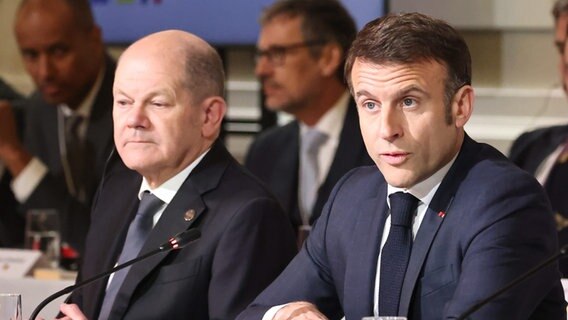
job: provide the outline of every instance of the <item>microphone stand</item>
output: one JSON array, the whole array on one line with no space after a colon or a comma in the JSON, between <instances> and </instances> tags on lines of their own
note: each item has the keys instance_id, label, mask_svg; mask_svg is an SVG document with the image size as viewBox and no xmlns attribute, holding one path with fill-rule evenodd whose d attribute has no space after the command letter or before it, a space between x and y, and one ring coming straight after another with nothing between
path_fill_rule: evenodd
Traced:
<instances>
[{"instance_id":1,"label":"microphone stand","mask_svg":"<svg viewBox=\"0 0 568 320\"><path fill-rule=\"evenodd\" d=\"M471 307L459 316L456 320L465 320L469 316L475 312L486 304L494 299L503 293L520 283L548 265L557 260L566 254L568 250L568 245L566 245L561 248L559 252L531 269L512 281L507 285L497 291L488 297L482 300Z\"/></svg>"},{"instance_id":2,"label":"microphone stand","mask_svg":"<svg viewBox=\"0 0 568 320\"><path fill-rule=\"evenodd\" d=\"M49 303L61 296L71 292L80 287L84 286L109 275L113 273L154 255L161 252L168 252L172 250L180 249L191 242L198 239L201 235L200 231L197 229L190 229L176 235L158 248L135 258L104 272L83 281L67 287L51 295L44 300L35 308L30 317L30 320L35 320L41 310Z\"/></svg>"}]
</instances>

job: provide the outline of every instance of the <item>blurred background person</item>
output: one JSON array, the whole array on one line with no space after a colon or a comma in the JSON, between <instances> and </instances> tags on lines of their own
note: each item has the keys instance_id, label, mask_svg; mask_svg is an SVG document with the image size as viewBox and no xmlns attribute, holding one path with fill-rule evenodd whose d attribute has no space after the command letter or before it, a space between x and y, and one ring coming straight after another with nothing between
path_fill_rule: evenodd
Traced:
<instances>
[{"instance_id":1,"label":"blurred background person","mask_svg":"<svg viewBox=\"0 0 568 320\"><path fill-rule=\"evenodd\" d=\"M510 159L521 168L533 174L544 187L550 200L556 218L560 247L568 243L568 189L566 185L568 178L568 125L564 124L550 127L540 128L529 132L525 132L514 141L509 154ZM565 92L568 81L568 70L567 66L568 60L565 49L568 24L568 0L557 0L552 11L555 23L555 36L554 41L559 53L559 67ZM564 278L568 277L568 259L559 259L560 268Z\"/></svg>"},{"instance_id":2,"label":"blurred background person","mask_svg":"<svg viewBox=\"0 0 568 320\"><path fill-rule=\"evenodd\" d=\"M245 164L248 169L266 183L282 204L298 234L298 242L301 243L318 217L333 187L342 175L356 166L373 164L367 154L361 137L355 104L349 94L344 79L343 70L346 53L356 34L356 26L350 15L338 1L320 0L284 0L277 2L265 9L260 19L261 29L257 44L257 62L255 72L261 83L265 98L264 105L272 111L282 111L294 116L295 120L281 127L272 128L260 134L251 145L246 157Z\"/></svg>"},{"instance_id":3,"label":"blurred background person","mask_svg":"<svg viewBox=\"0 0 568 320\"><path fill-rule=\"evenodd\" d=\"M105 52L100 30L94 21L89 1L85 0L23 0L18 8L14 26L15 35L26 70L35 83L36 91L25 101L24 138L22 142L14 133L15 127L10 105L2 105L0 111L0 159L12 176L11 189L20 206L21 214L31 208L53 208L59 211L62 240L72 246L75 250L82 251L89 223L89 210L94 192L102 174L104 164L112 148L112 86L115 64Z\"/></svg>"},{"instance_id":4,"label":"blurred background person","mask_svg":"<svg viewBox=\"0 0 568 320\"><path fill-rule=\"evenodd\" d=\"M202 39L183 31L171 30L148 35L133 44L120 56L114 87L114 139L118 153L110 161L93 208L93 218L79 280L89 278L125 261L153 250L173 235L191 228L201 230L201 238L182 250L154 256L113 275L107 282L99 281L74 292L70 299L76 306L64 306L62 310L73 319L84 319L82 313L89 319L233 319L266 286L281 272L296 252L293 230L277 201L259 182L232 157L218 138L226 109L223 65L217 52Z\"/></svg>"},{"instance_id":5,"label":"blurred background person","mask_svg":"<svg viewBox=\"0 0 568 320\"><path fill-rule=\"evenodd\" d=\"M12 178L10 172L5 167L2 161L0 161L0 247L23 247L25 222L23 215L17 214L18 203L15 199L10 189L10 182ZM23 97L20 93L15 90L0 78L0 104L9 102L18 103ZM15 125L18 137L21 137L21 133L23 117L22 110L14 110ZM0 119L4 116L0 111ZM4 126L0 131L8 129ZM0 136L4 135L0 132ZM1 106L0 110L3 110Z\"/></svg>"}]
</instances>

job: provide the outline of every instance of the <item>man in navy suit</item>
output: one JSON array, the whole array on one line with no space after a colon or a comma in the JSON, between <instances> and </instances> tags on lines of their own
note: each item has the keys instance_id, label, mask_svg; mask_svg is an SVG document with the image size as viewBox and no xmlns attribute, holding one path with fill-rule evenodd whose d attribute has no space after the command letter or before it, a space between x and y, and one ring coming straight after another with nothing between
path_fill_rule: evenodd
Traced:
<instances>
[{"instance_id":1,"label":"man in navy suit","mask_svg":"<svg viewBox=\"0 0 568 320\"><path fill-rule=\"evenodd\" d=\"M134 43L122 55L118 64L114 86L114 137L117 153L110 160L93 207L93 218L79 280L86 279L109 269L137 244L142 247L135 251L141 255L154 249L173 235L190 228L198 228L202 238L179 251L158 255L133 265L121 282L118 272L108 281L101 281L75 291L70 298L74 305L64 305L62 311L74 319L84 319L80 309L90 319L234 319L285 267L296 252L293 230L276 199L250 173L237 163L218 139L226 107L224 99L224 78L222 62L216 51L203 40L186 32L169 30L150 35ZM145 237L132 238L131 234L140 218L137 210L147 192L160 202L159 206L149 211L148 232Z\"/></svg>"},{"instance_id":2,"label":"man in navy suit","mask_svg":"<svg viewBox=\"0 0 568 320\"><path fill-rule=\"evenodd\" d=\"M318 0L285 0L276 2L265 10L261 18L261 30L258 41L256 73L262 84L266 107L273 111L282 111L294 116L295 120L281 127L272 128L260 134L249 148L245 163L246 167L268 185L289 215L292 224L299 234L300 242L309 231L311 224L317 219L333 187L342 175L356 166L373 164L367 154L361 137L355 105L348 92L343 73L343 69L346 53L357 32L354 21L338 1ZM300 151L307 143L306 134L314 129L326 137L319 147L316 168L310 167ZM308 177L315 172L315 182L308 186Z\"/></svg>"},{"instance_id":3,"label":"man in navy suit","mask_svg":"<svg viewBox=\"0 0 568 320\"><path fill-rule=\"evenodd\" d=\"M559 233L559 246L568 244L568 192L565 182L568 177L562 172L566 172L563 167L567 166L566 162L568 155L568 124L535 129L522 134L514 141L509 153L509 158L516 164L523 169L534 175L545 188L549 197L555 216ZM563 81L563 87L566 92L568 81L568 55L565 49L568 23L568 0L557 0L552 11L555 23L555 45L558 49L560 58L559 63L560 74ZM560 268L564 278L568 277L568 260L563 258L560 262Z\"/></svg>"},{"instance_id":4,"label":"man in navy suit","mask_svg":"<svg viewBox=\"0 0 568 320\"><path fill-rule=\"evenodd\" d=\"M416 13L387 16L370 22L358 35L348 55L346 67L350 87L356 101L365 146L377 165L352 170L338 182L305 245L283 273L237 319L341 319L356 320L372 315L406 316L410 319L434 320L457 318L469 308L558 251L553 218L546 196L536 180L515 166L491 146L477 143L466 135L464 128L472 112L474 95L471 83L471 59L466 43L457 31L444 22ZM566 319L566 308L557 264L553 264L479 309L469 319ZM400 197L415 199L414 206L408 206L410 219L408 226L394 221L394 206ZM406 262L397 266L397 272L385 272L394 256L398 257L411 246ZM399 235L401 227L410 237L393 256L392 243L401 243L390 234ZM385 288L381 284L390 283L395 274L400 281Z\"/></svg>"},{"instance_id":5,"label":"man in navy suit","mask_svg":"<svg viewBox=\"0 0 568 320\"><path fill-rule=\"evenodd\" d=\"M14 27L16 39L27 71L35 83L37 90L23 102L20 109L24 111L23 139L19 139L16 132L10 105L0 105L0 159L12 177L10 195L20 203L19 210L21 215L30 208L54 208L60 213L62 240L78 251L82 251L89 223L89 211L95 191L103 171L105 162L112 149L112 87L115 63L105 52L101 31L95 23L88 0L23 0L18 8ZM70 135L66 124L73 118L83 119L75 126L77 151L73 153L67 141Z\"/></svg>"}]
</instances>

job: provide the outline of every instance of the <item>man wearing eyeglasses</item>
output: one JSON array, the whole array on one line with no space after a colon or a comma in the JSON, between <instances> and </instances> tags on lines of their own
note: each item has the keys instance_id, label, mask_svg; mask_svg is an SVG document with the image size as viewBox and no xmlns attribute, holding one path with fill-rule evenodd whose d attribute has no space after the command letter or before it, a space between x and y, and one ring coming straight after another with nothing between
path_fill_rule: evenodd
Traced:
<instances>
[{"instance_id":1,"label":"man wearing eyeglasses","mask_svg":"<svg viewBox=\"0 0 568 320\"><path fill-rule=\"evenodd\" d=\"M341 176L354 167L373 163L365 150L360 133L356 108L348 92L344 79L343 70L346 53L356 34L355 22L338 1L318 0L282 0L265 9L260 19L261 29L257 45L257 62L255 72L262 84L266 107L273 111L281 111L294 116L295 120L281 127L273 128L259 135L250 147L245 163L246 167L266 183L281 202L298 234L298 241L300 245L309 232L311 225L317 218L332 188Z\"/></svg>"},{"instance_id":2,"label":"man wearing eyeglasses","mask_svg":"<svg viewBox=\"0 0 568 320\"><path fill-rule=\"evenodd\" d=\"M560 245L568 244L568 197L565 186L568 176L568 125L562 125L538 129L525 133L516 139L510 151L510 159L522 168L534 175L545 188L555 213ZM563 87L566 92L568 77L568 71L565 50L568 22L568 0L557 0L552 11L555 22L555 45L558 49L560 58L559 63L560 74L563 79ZM560 259L560 268L564 278L568 277L568 259Z\"/></svg>"}]
</instances>

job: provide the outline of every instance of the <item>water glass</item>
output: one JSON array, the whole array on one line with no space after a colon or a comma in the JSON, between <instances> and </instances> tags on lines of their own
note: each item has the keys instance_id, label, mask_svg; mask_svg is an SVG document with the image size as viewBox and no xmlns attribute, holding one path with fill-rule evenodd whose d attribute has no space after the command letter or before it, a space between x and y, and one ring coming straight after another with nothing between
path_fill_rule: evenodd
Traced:
<instances>
[{"instance_id":1,"label":"water glass","mask_svg":"<svg viewBox=\"0 0 568 320\"><path fill-rule=\"evenodd\" d=\"M42 251L46 259L48 267L53 268L57 268L59 265L60 253L60 239L59 218L57 210L53 209L32 209L27 212L26 229L26 239L25 244L28 249L38 250Z\"/></svg>"},{"instance_id":2,"label":"water glass","mask_svg":"<svg viewBox=\"0 0 568 320\"><path fill-rule=\"evenodd\" d=\"M10 294L0 293L0 320L22 320L22 316L21 295L19 294Z\"/></svg>"}]
</instances>

